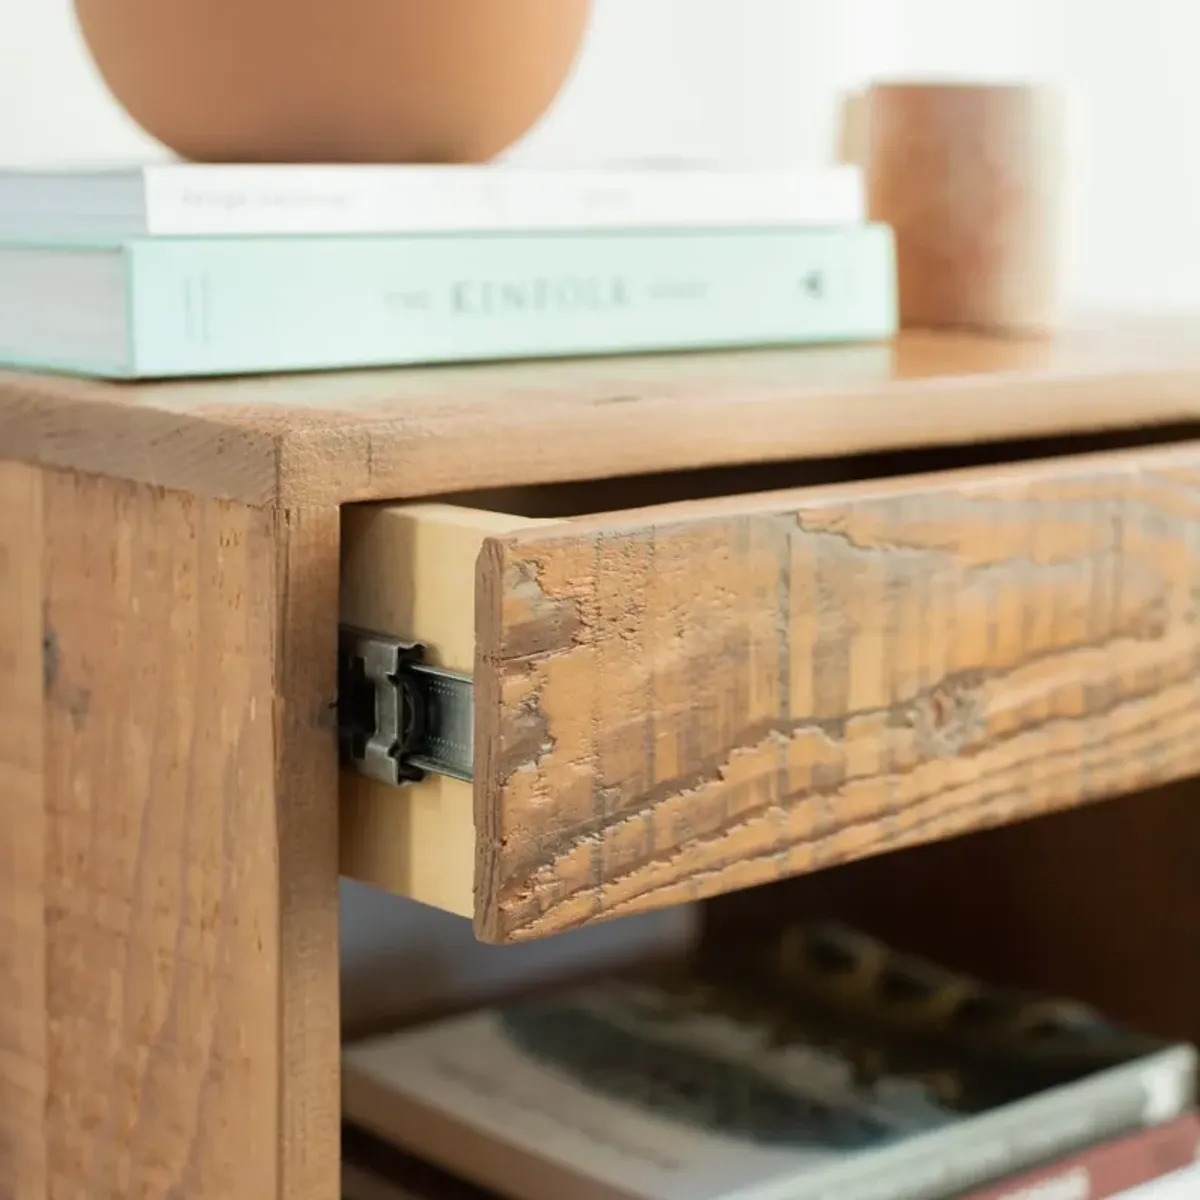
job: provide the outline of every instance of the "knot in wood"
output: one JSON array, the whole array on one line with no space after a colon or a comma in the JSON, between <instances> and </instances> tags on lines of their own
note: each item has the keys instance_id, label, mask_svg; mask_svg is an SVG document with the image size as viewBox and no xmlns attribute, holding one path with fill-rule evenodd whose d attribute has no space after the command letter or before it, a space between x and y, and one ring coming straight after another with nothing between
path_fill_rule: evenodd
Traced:
<instances>
[{"instance_id":1,"label":"knot in wood","mask_svg":"<svg viewBox=\"0 0 1200 1200\"><path fill-rule=\"evenodd\" d=\"M959 678L944 680L924 695L916 699L907 710L907 722L915 730L918 750L922 755L932 757L949 757L961 753L984 727L983 705L975 689L976 681Z\"/></svg>"}]
</instances>

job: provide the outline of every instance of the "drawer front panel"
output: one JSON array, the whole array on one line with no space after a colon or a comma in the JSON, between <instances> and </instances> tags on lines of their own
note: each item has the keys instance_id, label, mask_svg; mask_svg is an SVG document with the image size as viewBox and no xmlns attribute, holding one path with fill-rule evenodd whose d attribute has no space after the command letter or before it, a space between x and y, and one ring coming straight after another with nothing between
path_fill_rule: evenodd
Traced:
<instances>
[{"instance_id":1,"label":"drawer front panel","mask_svg":"<svg viewBox=\"0 0 1200 1200\"><path fill-rule=\"evenodd\" d=\"M1200 449L1189 446L716 501L517 528L482 537L477 572L476 641L475 914L482 936L499 942L528 938L660 905L688 901L1152 784L1200 769Z\"/></svg>"}]
</instances>

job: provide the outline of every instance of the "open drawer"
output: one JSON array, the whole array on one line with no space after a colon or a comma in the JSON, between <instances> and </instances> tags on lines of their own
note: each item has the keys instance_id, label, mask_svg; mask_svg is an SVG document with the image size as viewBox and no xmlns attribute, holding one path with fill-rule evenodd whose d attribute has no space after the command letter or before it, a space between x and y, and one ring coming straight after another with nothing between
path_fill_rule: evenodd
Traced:
<instances>
[{"instance_id":1,"label":"open drawer","mask_svg":"<svg viewBox=\"0 0 1200 1200\"><path fill-rule=\"evenodd\" d=\"M348 508L344 522L343 621L425 646L428 663L471 678L474 730L471 782L436 774L399 788L343 772L343 873L471 917L487 941L524 939L639 910L703 897L1165 781L1200 769L1200 448L1188 444L708 499L557 519L536 507L543 493L514 494L510 512L440 503Z\"/></svg>"}]
</instances>

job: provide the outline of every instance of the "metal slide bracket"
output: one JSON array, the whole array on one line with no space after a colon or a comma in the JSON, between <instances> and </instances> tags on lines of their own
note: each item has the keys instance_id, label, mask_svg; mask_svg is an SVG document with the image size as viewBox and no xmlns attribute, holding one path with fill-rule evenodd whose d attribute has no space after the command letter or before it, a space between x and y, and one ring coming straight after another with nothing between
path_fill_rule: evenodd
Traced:
<instances>
[{"instance_id":1,"label":"metal slide bracket","mask_svg":"<svg viewBox=\"0 0 1200 1200\"><path fill-rule=\"evenodd\" d=\"M344 760L354 769L373 780L396 787L418 782L431 773L470 782L473 777L474 737L474 696L472 678L426 664L424 646L386 635L344 626L339 632L338 707L339 739Z\"/></svg>"}]
</instances>

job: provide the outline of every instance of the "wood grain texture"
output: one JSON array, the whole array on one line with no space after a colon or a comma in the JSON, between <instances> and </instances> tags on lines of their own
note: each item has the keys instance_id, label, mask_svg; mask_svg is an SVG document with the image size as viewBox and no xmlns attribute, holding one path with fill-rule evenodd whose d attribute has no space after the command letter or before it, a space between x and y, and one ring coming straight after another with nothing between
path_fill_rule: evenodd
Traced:
<instances>
[{"instance_id":1,"label":"wood grain texture","mask_svg":"<svg viewBox=\"0 0 1200 1200\"><path fill-rule=\"evenodd\" d=\"M46 1154L44 1120L47 1096L46 962L43 891L45 828L43 805L44 772L42 622L42 479L35 468L0 462L0 1194L7 1200L46 1200Z\"/></svg>"},{"instance_id":2,"label":"wood grain texture","mask_svg":"<svg viewBox=\"0 0 1200 1200\"><path fill-rule=\"evenodd\" d=\"M320 709L328 704L333 643L320 666L305 661L333 636L333 596L303 588L304 569L324 535L289 517L129 484L51 473L45 477L45 614L47 643L45 920L48 1041L48 1195L106 1200L334 1199L337 1187L336 868L333 859L333 738Z\"/></svg>"},{"instance_id":3,"label":"wood grain texture","mask_svg":"<svg viewBox=\"0 0 1200 1200\"><path fill-rule=\"evenodd\" d=\"M1053 339L995 340L964 335L905 333L894 344L325 374L158 384L118 384L0 372L0 443L5 457L154 484L254 506L300 507L422 497L473 489L752 463L1146 426L1200 421L1200 328L1194 320L1108 319L1075 323Z\"/></svg>"},{"instance_id":4,"label":"wood grain texture","mask_svg":"<svg viewBox=\"0 0 1200 1200\"><path fill-rule=\"evenodd\" d=\"M1200 443L1177 447L675 506L576 521L487 540L480 560L477 622L477 907L481 933L490 940L518 940L636 911L713 895L1179 778L1200 767Z\"/></svg>"},{"instance_id":5,"label":"wood grain texture","mask_svg":"<svg viewBox=\"0 0 1200 1200\"><path fill-rule=\"evenodd\" d=\"M340 1132L340 979L338 837L338 765L335 715L340 512L335 509L280 510L273 514L277 581L275 725L275 811L280 914L279 1035L281 1049L279 1130L279 1200L335 1200L339 1194Z\"/></svg>"},{"instance_id":6,"label":"wood grain texture","mask_svg":"<svg viewBox=\"0 0 1200 1200\"><path fill-rule=\"evenodd\" d=\"M186 384L173 395L153 384L140 387L50 375L18 374L0 371L0 450L5 458L162 486L208 498L239 500L252 505L272 504L279 493L280 439L257 423L218 411L216 390L205 404L199 394L189 397Z\"/></svg>"}]
</instances>

